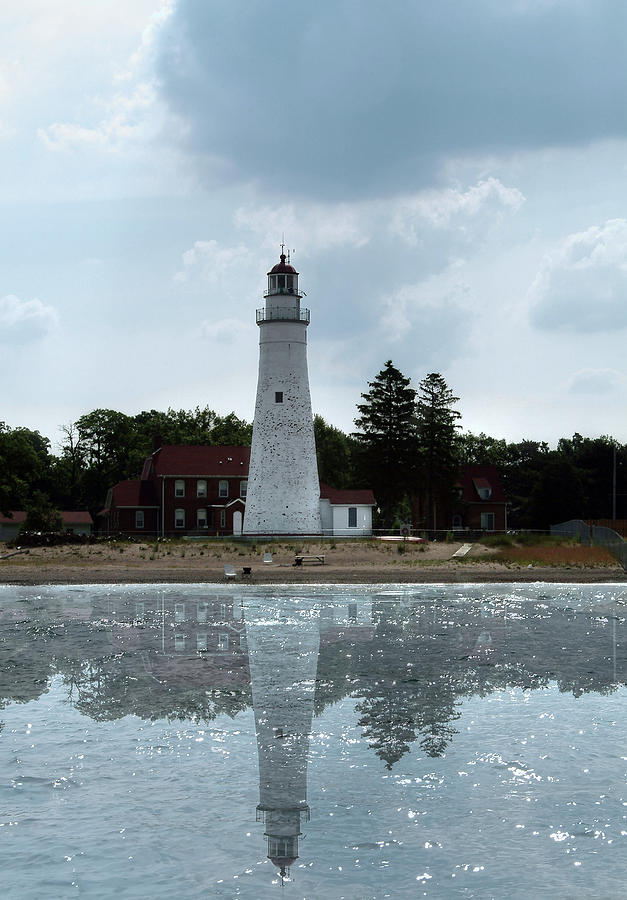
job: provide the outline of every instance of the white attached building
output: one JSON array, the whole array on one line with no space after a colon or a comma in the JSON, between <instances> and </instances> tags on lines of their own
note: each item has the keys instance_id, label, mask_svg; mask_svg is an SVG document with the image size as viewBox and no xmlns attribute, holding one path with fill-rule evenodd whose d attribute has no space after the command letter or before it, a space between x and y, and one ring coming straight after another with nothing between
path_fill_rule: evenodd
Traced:
<instances>
[{"instance_id":1,"label":"white attached building","mask_svg":"<svg viewBox=\"0 0 627 900\"><path fill-rule=\"evenodd\" d=\"M323 533L327 535L355 537L360 536L369 536L372 532L373 509L376 504L374 496L370 489L349 489L341 490L332 488L321 482L320 487L320 510Z\"/></svg>"}]
</instances>

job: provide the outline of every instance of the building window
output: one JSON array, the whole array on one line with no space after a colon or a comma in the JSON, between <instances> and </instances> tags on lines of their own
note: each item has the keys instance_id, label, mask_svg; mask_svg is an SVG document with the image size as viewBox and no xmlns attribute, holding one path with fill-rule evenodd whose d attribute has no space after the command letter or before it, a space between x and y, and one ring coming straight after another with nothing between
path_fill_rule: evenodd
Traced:
<instances>
[{"instance_id":1,"label":"building window","mask_svg":"<svg viewBox=\"0 0 627 900\"><path fill-rule=\"evenodd\" d=\"M461 515L457 514L453 516L452 521L452 525L453 529L457 529L462 528L462 519Z\"/></svg>"},{"instance_id":2,"label":"building window","mask_svg":"<svg viewBox=\"0 0 627 900\"><path fill-rule=\"evenodd\" d=\"M229 491L228 488L228 480L219 480L219 498L228 498Z\"/></svg>"},{"instance_id":3,"label":"building window","mask_svg":"<svg viewBox=\"0 0 627 900\"><path fill-rule=\"evenodd\" d=\"M203 479L197 481L197 497L205 498L207 495L207 481Z\"/></svg>"},{"instance_id":4,"label":"building window","mask_svg":"<svg viewBox=\"0 0 627 900\"><path fill-rule=\"evenodd\" d=\"M490 500L492 491L490 487L481 487L478 492L481 500Z\"/></svg>"},{"instance_id":5,"label":"building window","mask_svg":"<svg viewBox=\"0 0 627 900\"><path fill-rule=\"evenodd\" d=\"M495 518L494 513L485 513L481 512L481 529L487 531L494 531L495 524L494 520Z\"/></svg>"},{"instance_id":6,"label":"building window","mask_svg":"<svg viewBox=\"0 0 627 900\"><path fill-rule=\"evenodd\" d=\"M175 623L181 623L185 621L185 602L176 602L175 605Z\"/></svg>"},{"instance_id":7,"label":"building window","mask_svg":"<svg viewBox=\"0 0 627 900\"><path fill-rule=\"evenodd\" d=\"M352 528L357 527L357 508L351 506L348 510L348 527Z\"/></svg>"},{"instance_id":8,"label":"building window","mask_svg":"<svg viewBox=\"0 0 627 900\"><path fill-rule=\"evenodd\" d=\"M185 509L175 509L175 528L185 528Z\"/></svg>"},{"instance_id":9,"label":"building window","mask_svg":"<svg viewBox=\"0 0 627 900\"><path fill-rule=\"evenodd\" d=\"M135 607L135 616L136 620L143 620L145 613L145 607L144 602L136 602Z\"/></svg>"},{"instance_id":10,"label":"building window","mask_svg":"<svg viewBox=\"0 0 627 900\"><path fill-rule=\"evenodd\" d=\"M226 510L222 509L221 511L220 509L220 528L224 529L226 526Z\"/></svg>"},{"instance_id":11,"label":"building window","mask_svg":"<svg viewBox=\"0 0 627 900\"><path fill-rule=\"evenodd\" d=\"M185 483L183 479L176 479L175 482L175 497L185 497Z\"/></svg>"},{"instance_id":12,"label":"building window","mask_svg":"<svg viewBox=\"0 0 627 900\"><path fill-rule=\"evenodd\" d=\"M144 510L137 510L135 514L135 529L144 529Z\"/></svg>"},{"instance_id":13,"label":"building window","mask_svg":"<svg viewBox=\"0 0 627 900\"><path fill-rule=\"evenodd\" d=\"M198 651L207 651L207 632L203 633L197 633L196 640L196 647Z\"/></svg>"},{"instance_id":14,"label":"building window","mask_svg":"<svg viewBox=\"0 0 627 900\"><path fill-rule=\"evenodd\" d=\"M352 602L348 604L348 621L352 623L357 623L357 603Z\"/></svg>"},{"instance_id":15,"label":"building window","mask_svg":"<svg viewBox=\"0 0 627 900\"><path fill-rule=\"evenodd\" d=\"M207 510L204 508L199 508L197 511L197 529L204 529L208 528L207 515Z\"/></svg>"},{"instance_id":16,"label":"building window","mask_svg":"<svg viewBox=\"0 0 627 900\"><path fill-rule=\"evenodd\" d=\"M225 651L229 649L229 637L227 633L219 633L218 638L218 651Z\"/></svg>"},{"instance_id":17,"label":"building window","mask_svg":"<svg viewBox=\"0 0 627 900\"><path fill-rule=\"evenodd\" d=\"M174 640L175 651L185 651L185 634L175 633Z\"/></svg>"},{"instance_id":18,"label":"building window","mask_svg":"<svg viewBox=\"0 0 627 900\"><path fill-rule=\"evenodd\" d=\"M244 480L240 482L240 498L245 499L247 495L247 484L248 484L247 480Z\"/></svg>"},{"instance_id":19,"label":"building window","mask_svg":"<svg viewBox=\"0 0 627 900\"><path fill-rule=\"evenodd\" d=\"M206 623L208 614L208 602L202 602L197 604L197 621L200 623Z\"/></svg>"},{"instance_id":20,"label":"building window","mask_svg":"<svg viewBox=\"0 0 627 900\"><path fill-rule=\"evenodd\" d=\"M223 623L224 622L226 621L228 612L228 608L226 603L221 603L220 606L220 619Z\"/></svg>"},{"instance_id":21,"label":"building window","mask_svg":"<svg viewBox=\"0 0 627 900\"><path fill-rule=\"evenodd\" d=\"M275 392L275 403L283 403L283 393L282 391L279 391Z\"/></svg>"}]
</instances>

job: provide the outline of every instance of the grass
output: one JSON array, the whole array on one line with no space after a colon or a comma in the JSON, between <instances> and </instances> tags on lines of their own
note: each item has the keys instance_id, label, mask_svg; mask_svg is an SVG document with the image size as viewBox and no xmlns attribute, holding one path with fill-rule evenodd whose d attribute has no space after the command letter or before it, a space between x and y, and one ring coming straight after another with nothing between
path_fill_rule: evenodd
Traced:
<instances>
[{"instance_id":1,"label":"grass","mask_svg":"<svg viewBox=\"0 0 627 900\"><path fill-rule=\"evenodd\" d=\"M615 565L616 561L606 548L580 545L574 538L521 533L514 535L492 535L483 537L479 543L495 551L490 557L491 561L507 565L532 566L550 566L563 567L567 566L584 567L606 566Z\"/></svg>"}]
</instances>

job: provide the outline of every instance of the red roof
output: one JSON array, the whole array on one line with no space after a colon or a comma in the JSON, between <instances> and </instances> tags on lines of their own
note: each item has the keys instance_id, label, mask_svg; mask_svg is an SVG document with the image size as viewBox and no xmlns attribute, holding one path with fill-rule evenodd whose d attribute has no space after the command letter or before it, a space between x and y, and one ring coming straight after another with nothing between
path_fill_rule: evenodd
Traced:
<instances>
[{"instance_id":1,"label":"red roof","mask_svg":"<svg viewBox=\"0 0 627 900\"><path fill-rule=\"evenodd\" d=\"M227 476L235 477L247 476L250 457L250 447L232 446L168 445L161 448L152 455L156 475L185 477Z\"/></svg>"},{"instance_id":2,"label":"red roof","mask_svg":"<svg viewBox=\"0 0 627 900\"><path fill-rule=\"evenodd\" d=\"M11 516L0 515L0 523L5 524L19 524L25 521L26 515L26 511L16 511L14 510L9 512L11 512Z\"/></svg>"},{"instance_id":3,"label":"red roof","mask_svg":"<svg viewBox=\"0 0 627 900\"><path fill-rule=\"evenodd\" d=\"M113 488L113 504L117 507L136 507L140 506L149 507L157 507L158 503L153 483L136 480L128 480L116 484Z\"/></svg>"},{"instance_id":4,"label":"red roof","mask_svg":"<svg viewBox=\"0 0 627 900\"><path fill-rule=\"evenodd\" d=\"M285 254L280 254L280 262L278 263L267 273L268 275L280 273L295 274L297 275L298 273L292 266L286 263L286 258Z\"/></svg>"},{"instance_id":5,"label":"red roof","mask_svg":"<svg viewBox=\"0 0 627 900\"><path fill-rule=\"evenodd\" d=\"M462 491L462 500L466 502L505 503L507 499L496 467L491 465L468 465L461 471L460 484ZM479 494L479 488L491 488L491 495L489 500L483 500Z\"/></svg>"},{"instance_id":6,"label":"red roof","mask_svg":"<svg viewBox=\"0 0 627 900\"><path fill-rule=\"evenodd\" d=\"M59 511L64 525L93 524L93 519L88 511L75 510L77 511Z\"/></svg>"},{"instance_id":7,"label":"red roof","mask_svg":"<svg viewBox=\"0 0 627 900\"><path fill-rule=\"evenodd\" d=\"M93 519L88 511L79 510L59 511L64 525L93 524ZM25 511L12 511L12 517L0 515L0 523L5 524L20 524L24 522L27 515Z\"/></svg>"},{"instance_id":8,"label":"red roof","mask_svg":"<svg viewBox=\"0 0 627 900\"><path fill-rule=\"evenodd\" d=\"M371 489L335 489L320 481L320 495L321 499L328 499L332 505L366 505L375 506L376 502L373 493Z\"/></svg>"}]
</instances>

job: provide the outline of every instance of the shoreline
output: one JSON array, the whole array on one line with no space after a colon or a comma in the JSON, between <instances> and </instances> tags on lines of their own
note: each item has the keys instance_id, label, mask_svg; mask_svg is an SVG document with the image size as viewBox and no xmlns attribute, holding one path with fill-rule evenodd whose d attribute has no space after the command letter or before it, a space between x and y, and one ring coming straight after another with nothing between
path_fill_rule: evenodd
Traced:
<instances>
[{"instance_id":1,"label":"shoreline","mask_svg":"<svg viewBox=\"0 0 627 900\"><path fill-rule=\"evenodd\" d=\"M161 546L154 543L47 547L31 548L9 556L0 550L0 584L10 585L145 584L218 584L233 583L237 585L302 584L328 584L523 583L536 582L559 583L627 583L627 574L619 563L567 559L560 565L495 562L492 551L478 543L462 558L453 557L461 543L398 546L361 543L307 545L307 554L320 554L324 564L311 561L295 566L295 557L302 552L301 545L291 543L245 548L235 545L193 545L178 543ZM226 580L226 565L234 567L236 577ZM272 563L263 563L263 552L272 553ZM243 574L246 567L251 575Z\"/></svg>"},{"instance_id":2,"label":"shoreline","mask_svg":"<svg viewBox=\"0 0 627 900\"><path fill-rule=\"evenodd\" d=\"M486 565L477 564L429 565L409 569L393 566L383 568L370 567L366 570L360 567L339 568L334 566L304 567L296 571L281 567L269 571L260 568L247 577L238 570L235 579L226 579L223 571L210 566L204 570L176 568L171 569L153 568L140 570L129 567L95 567L88 569L81 567L39 567L34 571L28 567L13 567L0 569L0 584L10 586L80 585L99 584L222 584L229 583L237 585L304 584L405 584L518 583L627 583L627 575L620 566L598 568L537 566L532 568L512 567L493 563Z\"/></svg>"}]
</instances>

